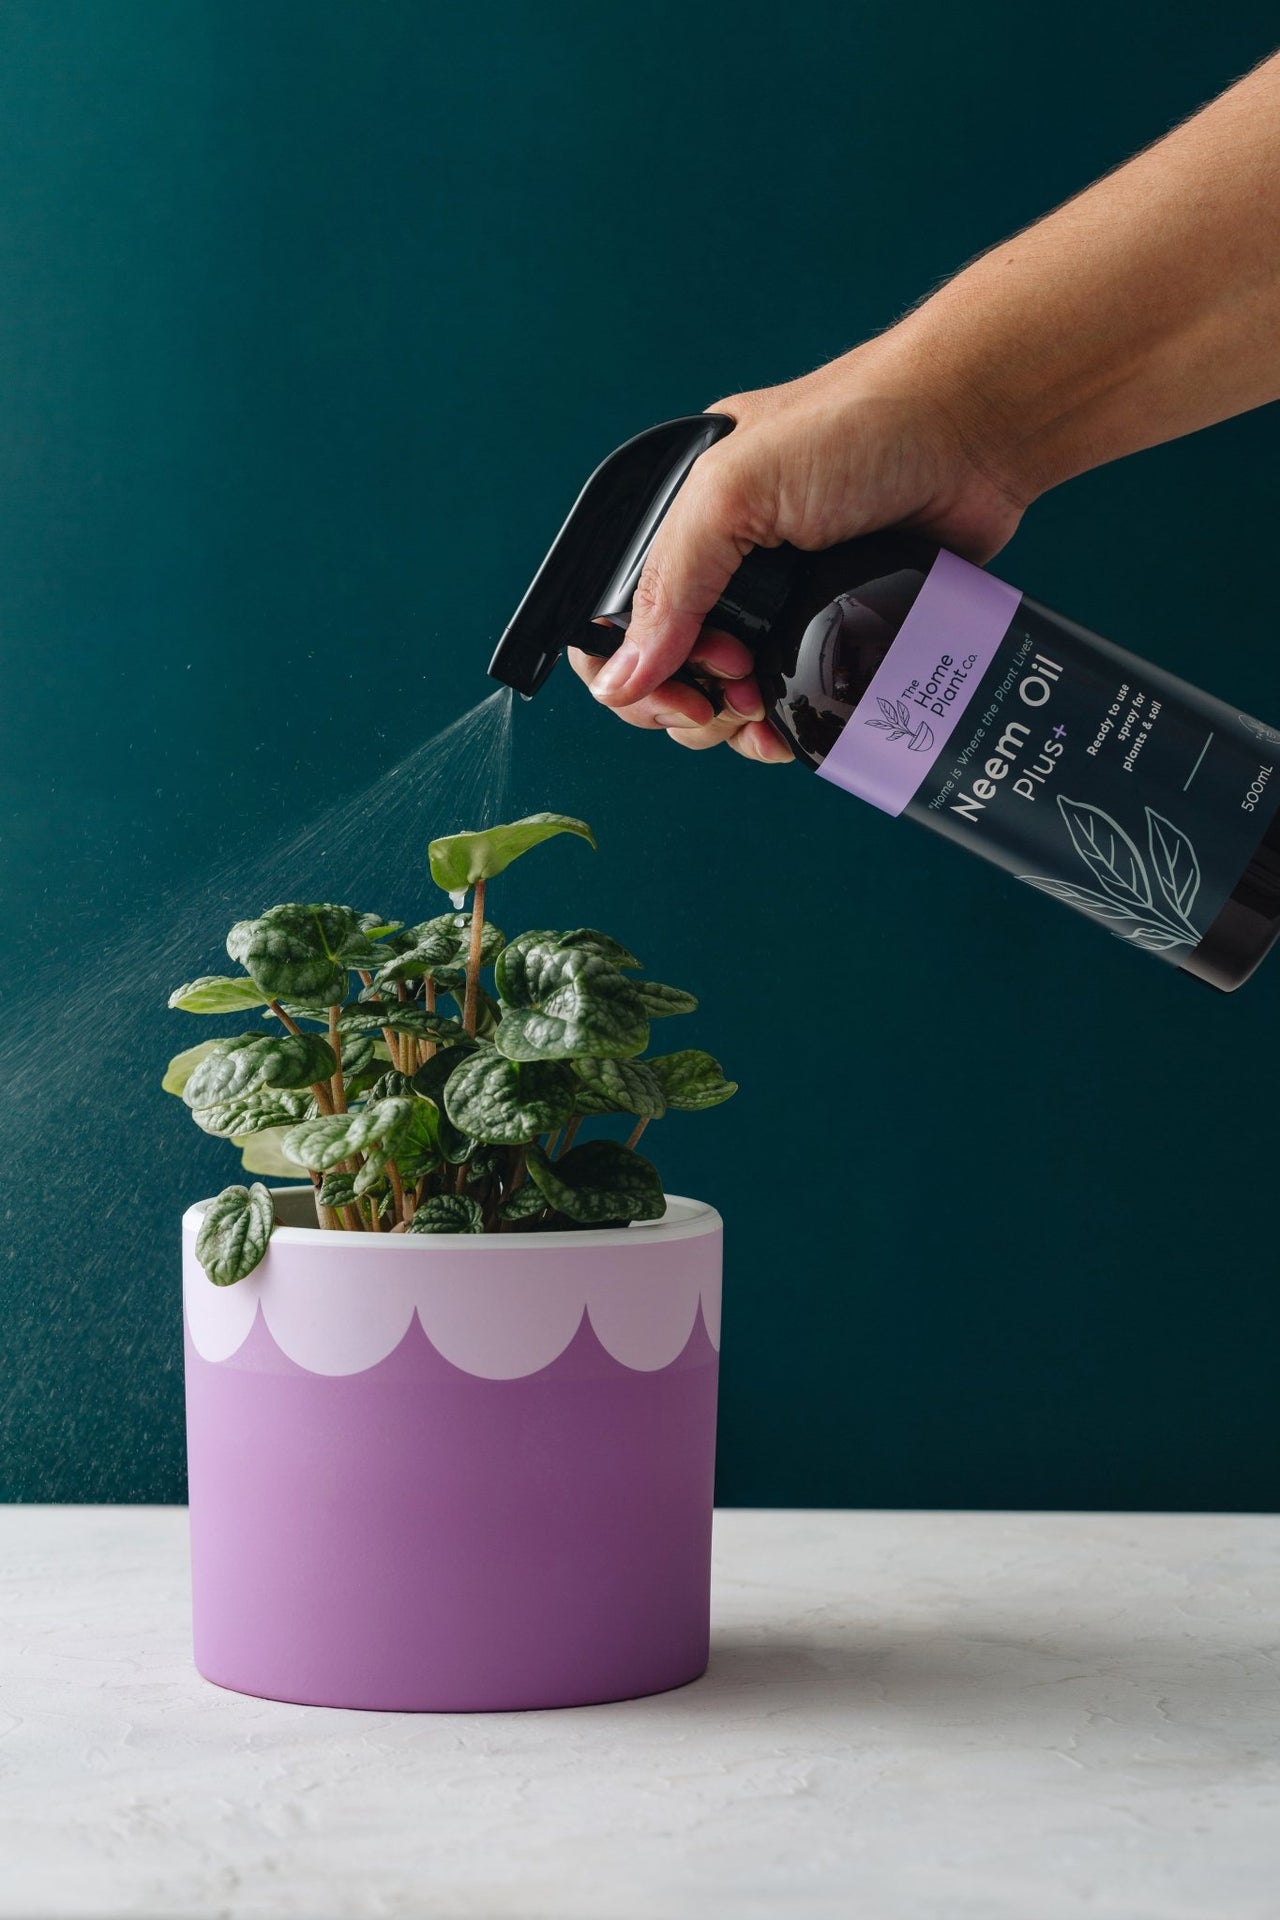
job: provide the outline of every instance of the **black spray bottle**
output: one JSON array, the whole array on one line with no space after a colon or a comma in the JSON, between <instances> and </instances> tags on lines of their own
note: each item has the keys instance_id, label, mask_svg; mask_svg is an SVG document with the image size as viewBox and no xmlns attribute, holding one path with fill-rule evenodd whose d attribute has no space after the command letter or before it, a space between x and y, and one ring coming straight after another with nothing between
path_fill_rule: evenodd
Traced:
<instances>
[{"instance_id":1,"label":"black spray bottle","mask_svg":"<svg viewBox=\"0 0 1280 1920\"><path fill-rule=\"evenodd\" d=\"M817 774L892 815L912 817L1098 923L1128 943L1228 991L1246 980L1280 934L1280 733L1046 609L987 572L908 531L887 531L810 553L786 546L749 553L706 622L751 646L769 719ZM565 645L606 656L619 645L652 537L697 456L734 426L725 416L696 415L655 427L620 447L593 473L493 656L489 673L528 697L540 688Z\"/></svg>"}]
</instances>

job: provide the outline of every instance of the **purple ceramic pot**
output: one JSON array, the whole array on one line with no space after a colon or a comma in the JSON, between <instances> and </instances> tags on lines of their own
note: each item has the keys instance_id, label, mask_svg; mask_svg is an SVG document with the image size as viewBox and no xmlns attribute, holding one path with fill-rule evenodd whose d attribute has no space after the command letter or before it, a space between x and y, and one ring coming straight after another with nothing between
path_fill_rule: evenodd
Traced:
<instances>
[{"instance_id":1,"label":"purple ceramic pot","mask_svg":"<svg viewBox=\"0 0 1280 1920\"><path fill-rule=\"evenodd\" d=\"M379 1236L316 1230L310 1189L276 1190L278 1225L261 1268L233 1288L214 1288L194 1257L203 1205L183 1218L188 1452L196 1666L207 1679L234 1690L298 1703L409 1711L497 1710L586 1704L659 1692L695 1679L706 1667L721 1268L721 1219L709 1206L671 1196L664 1220L620 1229L528 1236Z\"/></svg>"}]
</instances>

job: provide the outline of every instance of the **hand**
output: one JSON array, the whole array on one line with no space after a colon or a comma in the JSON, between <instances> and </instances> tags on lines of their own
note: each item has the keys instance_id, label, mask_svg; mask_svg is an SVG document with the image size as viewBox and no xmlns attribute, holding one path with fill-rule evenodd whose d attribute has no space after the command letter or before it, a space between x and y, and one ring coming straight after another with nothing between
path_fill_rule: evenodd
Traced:
<instances>
[{"instance_id":1,"label":"hand","mask_svg":"<svg viewBox=\"0 0 1280 1920\"><path fill-rule=\"evenodd\" d=\"M734 418L735 430L698 459L659 529L637 589L627 638L608 662L571 649L570 662L595 696L631 725L667 731L680 745L698 749L725 742L747 757L768 763L790 760L790 749L767 721L749 650L729 635L703 629L703 621L749 549L786 542L813 551L888 525L912 525L974 560L986 560L1010 538L1025 506L983 454L957 400L938 398L924 359L909 346L910 319L901 328L792 383L723 400L710 410ZM724 710L716 716L704 696L668 677L686 661L723 683Z\"/></svg>"}]
</instances>

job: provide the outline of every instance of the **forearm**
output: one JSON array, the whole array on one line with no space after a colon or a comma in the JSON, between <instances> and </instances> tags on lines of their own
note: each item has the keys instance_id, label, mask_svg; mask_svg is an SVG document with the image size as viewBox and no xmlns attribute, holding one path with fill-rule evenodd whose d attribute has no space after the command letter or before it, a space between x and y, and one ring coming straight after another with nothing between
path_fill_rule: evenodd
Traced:
<instances>
[{"instance_id":1,"label":"forearm","mask_svg":"<svg viewBox=\"0 0 1280 1920\"><path fill-rule=\"evenodd\" d=\"M906 353L999 482L1024 503L1079 472L1280 397L1280 56L1275 56L1167 137L1028 230L981 257L882 339L881 346Z\"/></svg>"}]
</instances>

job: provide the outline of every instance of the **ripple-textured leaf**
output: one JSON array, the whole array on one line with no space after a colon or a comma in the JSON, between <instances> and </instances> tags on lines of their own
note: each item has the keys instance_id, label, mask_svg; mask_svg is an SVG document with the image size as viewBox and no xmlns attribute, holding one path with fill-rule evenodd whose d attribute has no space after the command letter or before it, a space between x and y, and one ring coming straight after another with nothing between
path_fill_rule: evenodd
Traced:
<instances>
[{"instance_id":1,"label":"ripple-textured leaf","mask_svg":"<svg viewBox=\"0 0 1280 1920\"><path fill-rule=\"evenodd\" d=\"M707 1052L691 1049L655 1057L647 1063L664 1091L668 1103L673 1109L688 1111L704 1110L725 1102L738 1090L737 1083L725 1079L719 1062Z\"/></svg>"},{"instance_id":2,"label":"ripple-textured leaf","mask_svg":"<svg viewBox=\"0 0 1280 1920\"><path fill-rule=\"evenodd\" d=\"M583 1224L660 1218L666 1207L661 1181L653 1165L634 1151L612 1140L597 1140L575 1147L554 1163L539 1149L531 1150L528 1161L529 1176L552 1206L571 1220Z\"/></svg>"},{"instance_id":3,"label":"ripple-textured leaf","mask_svg":"<svg viewBox=\"0 0 1280 1920\"><path fill-rule=\"evenodd\" d=\"M211 1281L220 1287L235 1284L254 1270L265 1254L274 1224L274 1207L268 1188L256 1182L251 1188L236 1185L227 1188L208 1204L196 1241L196 1255Z\"/></svg>"},{"instance_id":4,"label":"ripple-textured leaf","mask_svg":"<svg viewBox=\"0 0 1280 1920\"><path fill-rule=\"evenodd\" d=\"M431 1234L454 1233L476 1234L484 1232L483 1212L477 1202L465 1196L437 1196L427 1200L417 1211L407 1231L414 1234Z\"/></svg>"},{"instance_id":5,"label":"ripple-textured leaf","mask_svg":"<svg viewBox=\"0 0 1280 1920\"><path fill-rule=\"evenodd\" d=\"M464 1133L491 1146L524 1144L562 1125L572 1113L575 1079L569 1066L554 1061L512 1062L487 1047L465 1059L444 1087L444 1102L448 1118Z\"/></svg>"},{"instance_id":6,"label":"ripple-textured leaf","mask_svg":"<svg viewBox=\"0 0 1280 1920\"><path fill-rule=\"evenodd\" d=\"M626 979L612 963L591 952L542 941L528 943L512 942L498 959L497 982L505 1007L495 1038L500 1051L513 1060L556 1060L581 1056L623 1058L641 1053L648 1041L648 1017L638 984Z\"/></svg>"}]
</instances>

